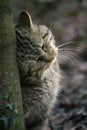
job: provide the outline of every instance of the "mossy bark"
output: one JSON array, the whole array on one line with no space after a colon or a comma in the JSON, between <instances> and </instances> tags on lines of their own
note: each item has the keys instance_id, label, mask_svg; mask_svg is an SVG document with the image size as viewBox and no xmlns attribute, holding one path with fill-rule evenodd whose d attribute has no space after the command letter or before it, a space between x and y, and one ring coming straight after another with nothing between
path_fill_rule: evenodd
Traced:
<instances>
[{"instance_id":1,"label":"mossy bark","mask_svg":"<svg viewBox=\"0 0 87 130\"><path fill-rule=\"evenodd\" d=\"M11 12L11 0L0 0L0 130L24 130L24 126L23 113L22 105L21 90L19 78L17 65L16 60L16 42L15 37L14 26L12 17Z\"/></svg>"}]
</instances>

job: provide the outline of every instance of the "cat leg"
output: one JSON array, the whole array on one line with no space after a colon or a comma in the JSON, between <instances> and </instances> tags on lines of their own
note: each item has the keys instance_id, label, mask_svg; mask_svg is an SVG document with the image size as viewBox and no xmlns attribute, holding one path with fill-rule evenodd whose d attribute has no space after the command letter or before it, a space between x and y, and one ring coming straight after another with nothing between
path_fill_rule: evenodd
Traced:
<instances>
[{"instance_id":1,"label":"cat leg","mask_svg":"<svg viewBox=\"0 0 87 130\"><path fill-rule=\"evenodd\" d=\"M33 105L33 107L29 107L26 114L25 115L25 122L26 130L47 130L48 123L47 119L48 117L47 113L47 109L46 106L45 106L41 104L35 104L37 105Z\"/></svg>"}]
</instances>

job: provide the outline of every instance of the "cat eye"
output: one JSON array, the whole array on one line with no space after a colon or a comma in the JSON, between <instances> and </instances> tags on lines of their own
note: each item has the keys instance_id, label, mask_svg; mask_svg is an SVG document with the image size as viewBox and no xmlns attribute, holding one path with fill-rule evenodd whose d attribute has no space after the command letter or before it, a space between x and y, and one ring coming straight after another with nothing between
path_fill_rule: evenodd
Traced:
<instances>
[{"instance_id":1,"label":"cat eye","mask_svg":"<svg viewBox=\"0 0 87 130\"><path fill-rule=\"evenodd\" d=\"M46 33L43 37L43 40L49 33L49 28Z\"/></svg>"},{"instance_id":2,"label":"cat eye","mask_svg":"<svg viewBox=\"0 0 87 130\"><path fill-rule=\"evenodd\" d=\"M42 45L42 50L44 50L44 45Z\"/></svg>"},{"instance_id":3,"label":"cat eye","mask_svg":"<svg viewBox=\"0 0 87 130\"><path fill-rule=\"evenodd\" d=\"M47 32L43 37L43 40L48 34Z\"/></svg>"}]
</instances>

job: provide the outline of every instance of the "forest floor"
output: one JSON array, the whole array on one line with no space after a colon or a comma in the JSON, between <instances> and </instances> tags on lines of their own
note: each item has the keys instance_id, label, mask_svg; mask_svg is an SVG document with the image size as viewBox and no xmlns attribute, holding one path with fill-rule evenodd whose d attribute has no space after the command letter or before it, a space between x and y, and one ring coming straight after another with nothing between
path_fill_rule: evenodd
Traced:
<instances>
[{"instance_id":1,"label":"forest floor","mask_svg":"<svg viewBox=\"0 0 87 130\"><path fill-rule=\"evenodd\" d=\"M63 75L64 75L62 82L63 87L64 86L61 92L58 97L57 104L55 106L54 111L51 117L50 124L51 129L54 130L87 130L87 62L80 62L79 61L78 66L71 68L67 69L67 71L63 71Z\"/></svg>"}]
</instances>

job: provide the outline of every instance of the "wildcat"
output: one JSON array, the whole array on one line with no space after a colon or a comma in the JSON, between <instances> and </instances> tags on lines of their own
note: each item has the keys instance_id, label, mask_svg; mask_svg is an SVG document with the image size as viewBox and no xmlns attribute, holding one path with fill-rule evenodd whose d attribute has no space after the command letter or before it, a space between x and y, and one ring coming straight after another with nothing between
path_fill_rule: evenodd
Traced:
<instances>
[{"instance_id":1,"label":"wildcat","mask_svg":"<svg viewBox=\"0 0 87 130\"><path fill-rule=\"evenodd\" d=\"M47 118L48 120L52 107L53 109L53 104L55 103L56 97L60 88L59 86L60 72L59 66L58 63L58 49L55 45L55 40L53 35L49 28L43 25L34 25L30 16L28 12L26 11L22 11L19 16L18 23L15 29L16 30L17 44L17 59L19 70L20 78L22 93L23 107L24 111L25 123L26 129L35 130L47 130Z\"/></svg>"}]
</instances>

